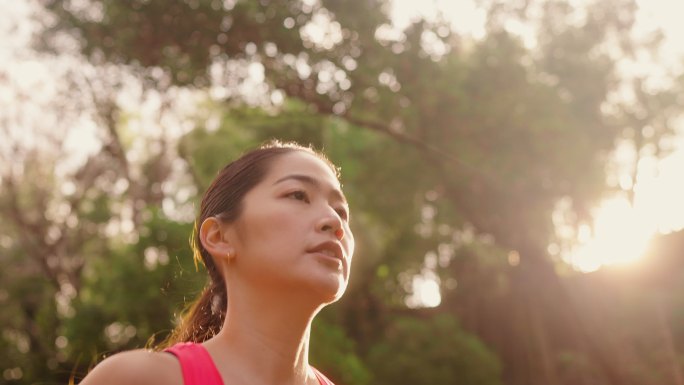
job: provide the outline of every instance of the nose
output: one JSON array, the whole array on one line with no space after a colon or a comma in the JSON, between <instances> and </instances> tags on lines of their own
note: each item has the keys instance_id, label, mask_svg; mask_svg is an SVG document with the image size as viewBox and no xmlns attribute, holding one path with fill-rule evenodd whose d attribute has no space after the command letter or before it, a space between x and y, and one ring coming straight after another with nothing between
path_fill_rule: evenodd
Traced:
<instances>
[{"instance_id":1,"label":"nose","mask_svg":"<svg viewBox=\"0 0 684 385\"><path fill-rule=\"evenodd\" d=\"M318 226L318 230L324 232L329 232L334 235L336 239L341 240L344 238L345 232L344 232L342 220L338 214L332 208L328 208L327 212L322 217L319 221Z\"/></svg>"}]
</instances>

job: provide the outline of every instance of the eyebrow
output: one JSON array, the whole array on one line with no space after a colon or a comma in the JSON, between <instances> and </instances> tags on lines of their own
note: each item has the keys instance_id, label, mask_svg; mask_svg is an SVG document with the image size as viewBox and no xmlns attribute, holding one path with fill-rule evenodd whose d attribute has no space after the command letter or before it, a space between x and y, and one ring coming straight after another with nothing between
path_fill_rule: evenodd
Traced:
<instances>
[{"instance_id":1,"label":"eyebrow","mask_svg":"<svg viewBox=\"0 0 684 385\"><path fill-rule=\"evenodd\" d=\"M278 184L287 180L296 180L306 184L308 184L320 190L322 189L322 184L315 178L307 175L297 174L292 174L281 178L274 182L274 185ZM340 190L336 189L332 189L331 194L336 198L341 201L345 204L347 204L346 198Z\"/></svg>"}]
</instances>

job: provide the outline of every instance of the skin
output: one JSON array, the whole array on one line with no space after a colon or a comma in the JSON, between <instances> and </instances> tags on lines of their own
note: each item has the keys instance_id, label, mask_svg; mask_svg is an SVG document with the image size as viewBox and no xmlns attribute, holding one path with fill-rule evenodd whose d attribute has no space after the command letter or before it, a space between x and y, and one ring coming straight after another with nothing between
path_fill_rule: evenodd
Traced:
<instances>
[{"instance_id":1,"label":"skin","mask_svg":"<svg viewBox=\"0 0 684 385\"><path fill-rule=\"evenodd\" d=\"M326 163L306 152L298 151L278 157L263 180L244 197L241 215L236 222L227 224L215 218L207 218L200 227L200 238L206 250L212 255L226 282L229 298L225 324L220 333L203 344L212 356L225 384L236 385L286 384L297 385L318 385L317 381L307 362L311 321L324 306L339 299L346 289L354 246L353 236L349 228L348 209L338 180ZM117 354L103 361L83 380L81 384L183 384L179 362L171 354L136 350ZM343 261L338 261L310 250L325 241L338 242L343 252Z\"/></svg>"}]
</instances>

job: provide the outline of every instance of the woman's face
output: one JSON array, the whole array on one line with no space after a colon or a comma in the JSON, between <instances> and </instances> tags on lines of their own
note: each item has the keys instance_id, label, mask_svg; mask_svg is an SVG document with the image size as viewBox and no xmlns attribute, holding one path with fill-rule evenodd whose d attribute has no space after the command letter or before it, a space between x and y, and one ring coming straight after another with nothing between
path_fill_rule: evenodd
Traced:
<instances>
[{"instance_id":1,"label":"woman's face","mask_svg":"<svg viewBox=\"0 0 684 385\"><path fill-rule=\"evenodd\" d=\"M354 240L349 225L349 210L338 180L327 164L315 156L302 151L296 151L278 157L273 161L265 178L244 196L241 213L234 227L234 245L236 256L233 265L237 278L245 284L267 289L286 290L300 294L310 294L327 303L338 299L346 289L354 246Z\"/></svg>"}]
</instances>

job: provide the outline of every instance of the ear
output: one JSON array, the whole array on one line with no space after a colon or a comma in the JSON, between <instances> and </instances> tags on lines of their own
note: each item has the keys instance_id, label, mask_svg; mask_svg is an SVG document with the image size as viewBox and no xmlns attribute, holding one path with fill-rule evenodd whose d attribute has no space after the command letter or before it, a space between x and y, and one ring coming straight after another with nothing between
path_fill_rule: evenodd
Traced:
<instances>
[{"instance_id":1,"label":"ear","mask_svg":"<svg viewBox=\"0 0 684 385\"><path fill-rule=\"evenodd\" d=\"M205 249L212 255L216 264L219 265L219 261L223 260L228 261L235 257L235 250L231 243L224 234L227 230L225 225L223 225L216 217L211 217L204 220L200 227L200 240Z\"/></svg>"}]
</instances>

